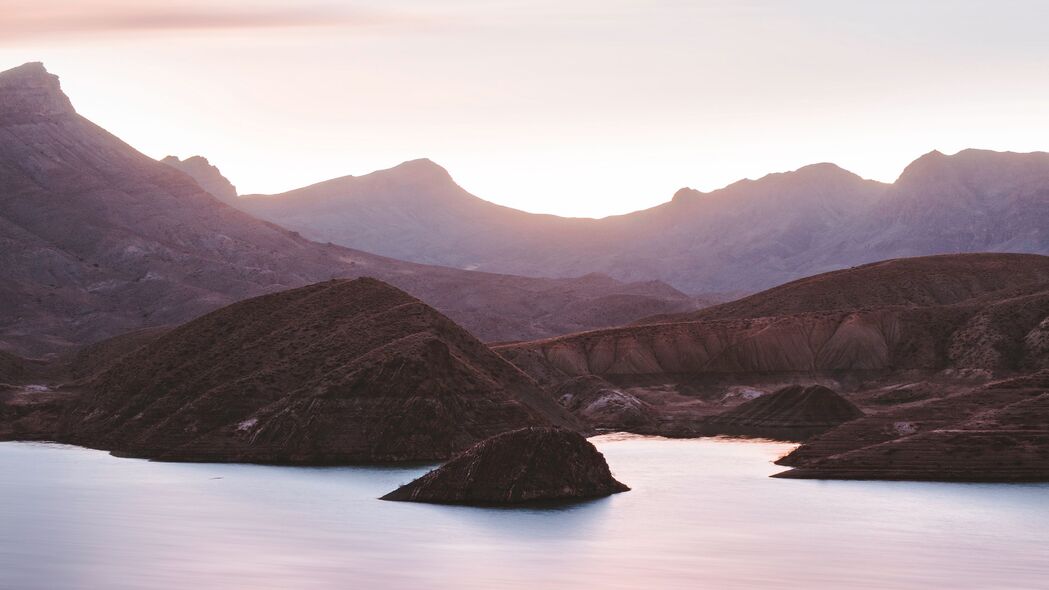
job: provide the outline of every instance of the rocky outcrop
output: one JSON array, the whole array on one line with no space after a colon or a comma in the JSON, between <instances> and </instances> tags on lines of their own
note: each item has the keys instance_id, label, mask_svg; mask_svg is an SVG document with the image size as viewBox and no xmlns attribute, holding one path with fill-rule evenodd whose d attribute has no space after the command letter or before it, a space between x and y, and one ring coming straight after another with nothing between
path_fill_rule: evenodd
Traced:
<instances>
[{"instance_id":1,"label":"rocky outcrop","mask_svg":"<svg viewBox=\"0 0 1049 590\"><path fill-rule=\"evenodd\" d=\"M62 420L55 439L159 460L225 461L301 464L334 464L445 459L487 437L520 427L553 425L575 428L579 423L530 379L447 318L408 294L372 278L326 282L239 302L169 331L123 357L84 384L88 390Z\"/></svg>"},{"instance_id":2,"label":"rocky outcrop","mask_svg":"<svg viewBox=\"0 0 1049 590\"><path fill-rule=\"evenodd\" d=\"M71 117L76 114L71 102L60 90L57 76L49 74L40 62L32 62L0 73L0 126L31 124L61 118Z\"/></svg>"},{"instance_id":3,"label":"rocky outcrop","mask_svg":"<svg viewBox=\"0 0 1049 590\"><path fill-rule=\"evenodd\" d=\"M803 440L847 422L863 417L864 413L857 406L834 391L821 385L793 385L743 403L711 419L708 424L718 433L725 434L759 436L792 440Z\"/></svg>"},{"instance_id":4,"label":"rocky outcrop","mask_svg":"<svg viewBox=\"0 0 1049 590\"><path fill-rule=\"evenodd\" d=\"M1025 336L1023 346L1023 355L1026 360L1027 367L1034 369L1049 369L1049 317L1047 317Z\"/></svg>"},{"instance_id":5,"label":"rocky outcrop","mask_svg":"<svg viewBox=\"0 0 1049 590\"><path fill-rule=\"evenodd\" d=\"M563 406L586 424L594 428L605 430L641 432L654 430L658 423L658 416L656 411L651 405L595 376L587 375L565 381L558 386L554 393Z\"/></svg>"},{"instance_id":6,"label":"rocky outcrop","mask_svg":"<svg viewBox=\"0 0 1049 590\"><path fill-rule=\"evenodd\" d=\"M519 504L529 502L575 500L602 497L629 490L627 486L614 479L602 454L578 433L555 428L528 428L502 434L483 441L457 456L446 464L381 498L387 500L453 504Z\"/></svg>"},{"instance_id":7,"label":"rocky outcrop","mask_svg":"<svg viewBox=\"0 0 1049 590\"><path fill-rule=\"evenodd\" d=\"M181 171L187 174L204 190L218 199L228 204L236 204L238 194L234 185L214 166L206 158L199 156L193 156L182 160L174 156L167 156L160 161L164 164Z\"/></svg>"}]
</instances>

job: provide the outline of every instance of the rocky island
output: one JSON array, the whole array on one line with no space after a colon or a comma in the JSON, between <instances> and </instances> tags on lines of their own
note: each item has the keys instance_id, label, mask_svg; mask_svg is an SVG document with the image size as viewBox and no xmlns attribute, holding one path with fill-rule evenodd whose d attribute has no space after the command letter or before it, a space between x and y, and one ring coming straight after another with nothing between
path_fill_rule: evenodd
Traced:
<instances>
[{"instance_id":1,"label":"rocky island","mask_svg":"<svg viewBox=\"0 0 1049 590\"><path fill-rule=\"evenodd\" d=\"M601 497L630 490L613 477L603 456L595 447L578 433L558 428L537 428L533 427L500 434L477 444L439 468L384 496L384 500L453 504L518 504L528 502L584 499Z\"/></svg>"}]
</instances>

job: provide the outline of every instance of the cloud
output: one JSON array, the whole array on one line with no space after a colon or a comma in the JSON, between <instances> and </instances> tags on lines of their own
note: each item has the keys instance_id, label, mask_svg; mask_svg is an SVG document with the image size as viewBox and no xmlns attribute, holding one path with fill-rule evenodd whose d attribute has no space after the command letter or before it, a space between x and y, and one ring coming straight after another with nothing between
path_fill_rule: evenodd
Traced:
<instances>
[{"instance_id":1,"label":"cloud","mask_svg":"<svg viewBox=\"0 0 1049 590\"><path fill-rule=\"evenodd\" d=\"M201 3L183 2L125 2L112 0L108 2L65 0L0 0L0 38L7 42L45 37L87 36L120 33L144 33L170 31L207 31L272 29L362 27L384 26L419 21L418 17L373 9L347 8L344 4L307 4L283 3L279 5L268 5L258 2L234 1Z\"/></svg>"}]
</instances>

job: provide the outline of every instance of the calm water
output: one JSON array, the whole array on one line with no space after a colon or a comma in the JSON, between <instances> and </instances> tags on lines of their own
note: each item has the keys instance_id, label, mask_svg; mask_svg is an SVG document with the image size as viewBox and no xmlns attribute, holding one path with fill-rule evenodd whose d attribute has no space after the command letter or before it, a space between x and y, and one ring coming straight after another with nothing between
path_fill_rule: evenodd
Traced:
<instances>
[{"instance_id":1,"label":"calm water","mask_svg":"<svg viewBox=\"0 0 1049 590\"><path fill-rule=\"evenodd\" d=\"M3 590L165 588L413 588L712 588L924 588L1049 589L1049 486L797 481L768 479L779 468L769 463L792 447L778 443L603 437L595 440L619 478L635 490L606 499L554 509L484 509L381 502L374 499L426 469L329 468L315 469L236 465L155 463L111 457L101 452L63 446L22 443L0 443L0 586Z\"/></svg>"}]
</instances>

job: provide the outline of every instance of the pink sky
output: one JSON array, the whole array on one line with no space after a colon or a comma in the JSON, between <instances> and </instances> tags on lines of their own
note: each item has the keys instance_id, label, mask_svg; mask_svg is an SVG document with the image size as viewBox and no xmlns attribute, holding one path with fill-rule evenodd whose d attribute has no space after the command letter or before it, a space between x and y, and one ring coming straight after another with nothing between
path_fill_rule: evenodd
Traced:
<instances>
[{"instance_id":1,"label":"pink sky","mask_svg":"<svg viewBox=\"0 0 1049 590\"><path fill-rule=\"evenodd\" d=\"M264 2L173 2L0 0L0 69L40 60L58 76L80 111L151 156L204 154L244 192L277 192L344 174L359 174L425 156L447 167L466 189L492 201L532 211L599 216L663 203L682 185L710 190L738 179L830 160L867 177L891 181L910 160L932 149L951 152L970 147L1020 151L1049 150L1049 41L1043 30L1049 11L1041 0L891 0L869 3L824 0L550 1Z\"/></svg>"}]
</instances>

